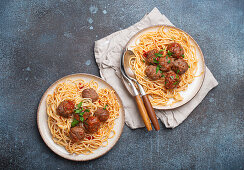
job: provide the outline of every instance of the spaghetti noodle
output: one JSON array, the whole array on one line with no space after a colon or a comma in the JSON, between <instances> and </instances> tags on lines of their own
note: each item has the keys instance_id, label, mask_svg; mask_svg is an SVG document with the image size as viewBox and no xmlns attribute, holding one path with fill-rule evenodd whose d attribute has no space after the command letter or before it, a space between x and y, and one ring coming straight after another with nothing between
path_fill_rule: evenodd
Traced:
<instances>
[{"instance_id":1,"label":"spaghetti noodle","mask_svg":"<svg viewBox=\"0 0 244 170\"><path fill-rule=\"evenodd\" d=\"M167 29L162 26L157 31L153 32L149 32L142 35L136 40L136 45L132 47L135 54L135 58L131 58L130 65L136 74L136 78L138 81L144 88L147 94L151 96L150 100L153 106L160 106L171 105L179 101L183 100L183 98L179 92L187 89L188 85L193 82L197 70L197 66L198 60L196 56L196 50L195 46L191 43L190 38L187 34L182 31L172 28L167 28ZM189 64L189 68L185 74L180 75L181 81L176 89L165 89L164 78L157 80L152 81L145 75L145 70L147 66L143 57L144 53L154 49L158 50L163 49L165 54L167 45L174 42L179 43L183 47L184 51L184 60ZM173 99L173 101L171 103L169 99Z\"/></svg>"},{"instance_id":2,"label":"spaghetti noodle","mask_svg":"<svg viewBox=\"0 0 244 170\"><path fill-rule=\"evenodd\" d=\"M59 83L55 89L54 94L49 94L46 100L47 111L48 119L48 125L53 138L54 142L64 147L69 153L82 154L90 154L101 146L105 147L108 143L108 139L115 137L115 132L113 129L115 122L119 115L120 106L118 100L114 91L106 88L102 88L98 89L98 84L93 80L87 83L82 79L73 81L71 80L67 80L63 83ZM106 122L101 123L101 127L99 128L98 132L91 134L87 134L83 140L73 143L69 136L72 119L73 121L73 116L69 118L65 118L57 114L56 110L59 104L66 99L73 100L77 106L81 101L83 106L90 109L91 114L94 114L98 107L103 107L107 104L107 109L110 113L109 118ZM96 90L100 98L95 102L92 103L92 100L87 98L82 98L81 95L82 90L88 88L92 88Z\"/></svg>"}]
</instances>

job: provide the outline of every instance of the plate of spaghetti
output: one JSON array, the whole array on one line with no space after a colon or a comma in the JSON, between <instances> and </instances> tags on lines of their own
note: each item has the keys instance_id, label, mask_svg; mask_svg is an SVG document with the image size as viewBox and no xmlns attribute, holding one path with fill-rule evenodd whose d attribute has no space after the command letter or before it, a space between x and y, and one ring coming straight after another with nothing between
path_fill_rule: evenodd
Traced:
<instances>
[{"instance_id":1,"label":"plate of spaghetti","mask_svg":"<svg viewBox=\"0 0 244 170\"><path fill-rule=\"evenodd\" d=\"M143 29L133 36L127 44L126 49L133 51L135 56L130 58L130 67L135 73L137 81L141 84L148 95L152 104L155 109L173 109L183 105L192 99L200 89L204 80L205 68L204 58L201 49L192 37L181 29L172 26L164 25L158 25Z\"/></svg>"},{"instance_id":2,"label":"plate of spaghetti","mask_svg":"<svg viewBox=\"0 0 244 170\"><path fill-rule=\"evenodd\" d=\"M73 74L60 79L50 86L44 94L39 104L37 115L37 122L39 131L46 145L57 154L67 159L77 161L85 161L97 158L105 154L116 144L120 137L124 126L124 111L121 100L116 92L110 85L100 78L93 75L80 73L78 74Z\"/></svg>"}]
</instances>

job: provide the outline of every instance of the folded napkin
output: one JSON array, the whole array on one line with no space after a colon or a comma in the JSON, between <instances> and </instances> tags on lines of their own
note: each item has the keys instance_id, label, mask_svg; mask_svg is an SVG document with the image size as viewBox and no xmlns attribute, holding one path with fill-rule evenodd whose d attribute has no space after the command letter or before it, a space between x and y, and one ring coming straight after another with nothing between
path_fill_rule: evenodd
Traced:
<instances>
[{"instance_id":1,"label":"folded napkin","mask_svg":"<svg viewBox=\"0 0 244 170\"><path fill-rule=\"evenodd\" d=\"M94 50L95 54L95 58L99 68L101 77L107 82L116 90L122 101L124 106L125 112L125 121L128 126L133 129L143 127L145 126L137 108L134 98L131 96L125 87L122 82L122 76L120 72L120 59L124 48L126 44L132 36L142 29L150 26L162 24L173 25L165 16L161 14L157 8L154 8L153 10L137 23L128 28L114 33L106 37L95 42L95 46ZM206 68L205 78L202 86L200 90L197 94L191 101L184 105L175 109L169 110L155 110L157 117L164 123L167 128L173 128L177 126L184 121L203 99L211 89L218 85L218 83L208 68Z\"/></svg>"}]
</instances>

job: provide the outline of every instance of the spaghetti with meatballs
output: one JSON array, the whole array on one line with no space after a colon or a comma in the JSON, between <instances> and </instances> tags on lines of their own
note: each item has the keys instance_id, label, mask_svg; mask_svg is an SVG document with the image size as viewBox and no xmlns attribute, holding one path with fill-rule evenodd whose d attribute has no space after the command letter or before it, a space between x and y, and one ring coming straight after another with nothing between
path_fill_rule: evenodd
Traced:
<instances>
[{"instance_id":1,"label":"spaghetti with meatballs","mask_svg":"<svg viewBox=\"0 0 244 170\"><path fill-rule=\"evenodd\" d=\"M143 87L147 94L151 96L150 100L153 106L162 106L171 105L179 101L183 100L179 92L187 89L188 85L193 82L197 70L197 66L198 60L196 56L196 47L192 43L189 36L185 33L177 29L172 28L166 29L162 25L157 31L153 32L148 32L141 35L137 40L135 46L132 46L133 52L135 53L135 57L132 57L130 61L130 66L135 73L138 81ZM174 101L169 102L171 98Z\"/></svg>"},{"instance_id":2,"label":"spaghetti with meatballs","mask_svg":"<svg viewBox=\"0 0 244 170\"><path fill-rule=\"evenodd\" d=\"M48 120L48 125L53 138L54 142L64 147L69 153L82 154L91 154L95 150L102 146L106 146L108 143L108 139L113 137L115 135L115 131L113 129L115 121L119 116L120 106L118 100L114 91L106 88L102 88L98 89L98 85L95 81L91 81L87 83L82 79L72 81L74 80L67 80L64 82L58 84L53 93L48 95L46 101Z\"/></svg>"}]
</instances>

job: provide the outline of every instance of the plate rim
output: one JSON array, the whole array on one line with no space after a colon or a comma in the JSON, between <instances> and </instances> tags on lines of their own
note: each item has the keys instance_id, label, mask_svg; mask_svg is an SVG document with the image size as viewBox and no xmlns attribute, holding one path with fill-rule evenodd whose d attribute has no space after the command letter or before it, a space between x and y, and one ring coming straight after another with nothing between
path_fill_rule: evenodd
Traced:
<instances>
[{"instance_id":1,"label":"plate rim","mask_svg":"<svg viewBox=\"0 0 244 170\"><path fill-rule=\"evenodd\" d=\"M56 154L63 158L73 161L79 161L81 162L88 161L99 158L106 154L116 145L120 138L122 134L124 128L125 120L125 115L124 106L120 97L113 87L111 85L101 78L97 76L91 74L85 73L73 73L75 74L70 74L60 78L50 85L43 94L40 101L38 105L37 114L37 124L39 133L42 139L46 145L50 149ZM39 120L41 103L43 103L44 98L50 90L52 88L60 82L71 77L78 76L80 75L81 76L86 76L95 78L100 80L105 83L108 87L114 90L117 97L121 106L122 125L120 130L119 131L120 134L119 135L114 144L109 147L103 154L93 157L89 159L73 159L68 156L65 154L59 154L52 145L52 144L48 142L46 138L43 137L45 136L42 132L40 126L40 122ZM55 145L57 145L59 144L56 144L54 141ZM53 141L52 137L51 135L51 138ZM50 132L50 129L49 130Z\"/></svg>"},{"instance_id":2,"label":"plate rim","mask_svg":"<svg viewBox=\"0 0 244 170\"><path fill-rule=\"evenodd\" d=\"M201 80L199 87L197 91L189 100L182 104L178 106L170 108L161 108L165 106L153 106L154 109L163 110L170 110L178 108L185 105L186 104L192 100L199 92L202 86L205 79L206 70L206 66L203 53L200 47L193 37L186 32L181 29L171 25L163 24L159 24L151 26L142 29L137 32L137 33L132 36L126 44L125 47L125 49L128 49L129 45L130 42L131 44L132 39L133 39L139 35L141 33L147 30L149 30L158 27L163 27L161 26L173 28L175 29L183 32L191 38L195 44L196 46L199 50L202 62L203 62L203 78ZM125 82L123 81L123 83L127 83Z\"/></svg>"}]
</instances>

